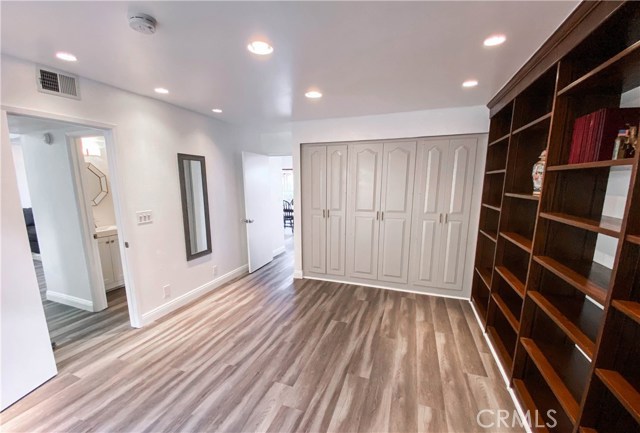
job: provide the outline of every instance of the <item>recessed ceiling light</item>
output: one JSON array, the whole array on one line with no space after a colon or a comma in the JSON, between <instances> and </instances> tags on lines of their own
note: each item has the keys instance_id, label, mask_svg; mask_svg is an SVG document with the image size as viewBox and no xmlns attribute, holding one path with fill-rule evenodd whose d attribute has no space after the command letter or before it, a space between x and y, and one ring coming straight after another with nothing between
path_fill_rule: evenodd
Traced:
<instances>
[{"instance_id":1,"label":"recessed ceiling light","mask_svg":"<svg viewBox=\"0 0 640 433\"><path fill-rule=\"evenodd\" d=\"M476 80L467 80L462 83L462 86L466 88L473 87L477 86L478 85L478 81Z\"/></svg>"},{"instance_id":2,"label":"recessed ceiling light","mask_svg":"<svg viewBox=\"0 0 640 433\"><path fill-rule=\"evenodd\" d=\"M252 41L247 47L248 50L253 53L259 55L266 55L271 54L274 50L272 46L267 43L263 41Z\"/></svg>"},{"instance_id":3,"label":"recessed ceiling light","mask_svg":"<svg viewBox=\"0 0 640 433\"><path fill-rule=\"evenodd\" d=\"M167 94L170 92L165 88L159 87L154 89L155 92L161 94Z\"/></svg>"},{"instance_id":4,"label":"recessed ceiling light","mask_svg":"<svg viewBox=\"0 0 640 433\"><path fill-rule=\"evenodd\" d=\"M222 113L222 110L218 108L213 109L211 111L215 113Z\"/></svg>"},{"instance_id":5,"label":"recessed ceiling light","mask_svg":"<svg viewBox=\"0 0 640 433\"><path fill-rule=\"evenodd\" d=\"M312 90L314 91L309 91L305 93L305 96L308 98L313 99L317 99L322 97L322 93L318 91Z\"/></svg>"},{"instance_id":6,"label":"recessed ceiling light","mask_svg":"<svg viewBox=\"0 0 640 433\"><path fill-rule=\"evenodd\" d=\"M488 47L500 45L506 41L506 36L502 34L496 34L490 36L484 40L484 46L488 46Z\"/></svg>"},{"instance_id":7,"label":"recessed ceiling light","mask_svg":"<svg viewBox=\"0 0 640 433\"><path fill-rule=\"evenodd\" d=\"M73 62L77 61L77 60L76 56L70 53L66 52L57 52L56 55L57 58L64 61Z\"/></svg>"}]
</instances>

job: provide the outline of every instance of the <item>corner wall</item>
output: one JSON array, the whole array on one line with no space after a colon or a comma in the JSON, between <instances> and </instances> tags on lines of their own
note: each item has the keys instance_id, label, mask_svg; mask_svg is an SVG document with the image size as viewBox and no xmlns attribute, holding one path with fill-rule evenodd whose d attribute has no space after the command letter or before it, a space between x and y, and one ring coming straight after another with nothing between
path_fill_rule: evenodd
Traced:
<instances>
[{"instance_id":1,"label":"corner wall","mask_svg":"<svg viewBox=\"0 0 640 433\"><path fill-rule=\"evenodd\" d=\"M291 127L292 132L295 203L301 203L300 164L300 144L305 143L314 143L420 137L466 134L487 134L489 127L489 110L483 106L473 106L380 115L298 122L292 122ZM477 151L469 232L467 246L468 250L463 291L455 295L466 297L470 295L473 266L468 266L473 259L476 242L487 141L486 135L480 142ZM296 223L294 233L295 255L295 278L302 278L302 252L301 225ZM296 206L294 210L294 221L301 222L301 206Z\"/></svg>"},{"instance_id":2,"label":"corner wall","mask_svg":"<svg viewBox=\"0 0 640 433\"><path fill-rule=\"evenodd\" d=\"M2 88L1 101L3 108L16 108L46 113L67 118L80 119L113 126L116 146L114 158L119 171L111 174L111 182L117 176L123 220L117 223L123 229L130 247L126 252L138 308L137 325L153 320L223 282L225 278L237 275L246 269L246 240L245 229L241 222L244 209L241 173L241 152L260 142L260 137L225 123L160 101L134 94L80 77L81 101L36 92L34 63L3 55L1 59ZM212 254L190 262L186 262L177 161L177 152L204 155L206 159L212 236ZM152 210L154 223L137 226L135 212L141 210ZM164 300L162 286L171 284L171 297ZM24 258L10 258L11 264L18 265ZM218 272L214 276L214 264Z\"/></svg>"}]
</instances>

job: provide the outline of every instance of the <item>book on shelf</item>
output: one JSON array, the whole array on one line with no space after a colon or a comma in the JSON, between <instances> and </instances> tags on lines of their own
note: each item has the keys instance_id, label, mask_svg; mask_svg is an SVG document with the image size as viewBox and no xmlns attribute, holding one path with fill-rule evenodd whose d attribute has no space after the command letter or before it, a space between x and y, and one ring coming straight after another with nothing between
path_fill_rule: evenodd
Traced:
<instances>
[{"instance_id":1,"label":"book on shelf","mask_svg":"<svg viewBox=\"0 0 640 433\"><path fill-rule=\"evenodd\" d=\"M599 161L612 159L615 139L619 130L624 128L626 124L637 125L640 121L640 108L605 108L577 118L574 123L571 146L569 154L569 164Z\"/></svg>"}]
</instances>

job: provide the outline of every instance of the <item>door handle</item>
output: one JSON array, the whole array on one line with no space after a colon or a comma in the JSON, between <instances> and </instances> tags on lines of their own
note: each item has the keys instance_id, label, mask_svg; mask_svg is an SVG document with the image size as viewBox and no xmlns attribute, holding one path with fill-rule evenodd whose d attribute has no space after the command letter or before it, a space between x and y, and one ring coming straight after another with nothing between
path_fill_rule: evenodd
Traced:
<instances>
[{"instance_id":1,"label":"door handle","mask_svg":"<svg viewBox=\"0 0 640 433\"><path fill-rule=\"evenodd\" d=\"M448 213L445 213L445 224L449 223L448 222Z\"/></svg>"},{"instance_id":2,"label":"door handle","mask_svg":"<svg viewBox=\"0 0 640 433\"><path fill-rule=\"evenodd\" d=\"M327 209L326 212L327 218L329 218L330 213L330 209Z\"/></svg>"},{"instance_id":3,"label":"door handle","mask_svg":"<svg viewBox=\"0 0 640 433\"><path fill-rule=\"evenodd\" d=\"M322 212L323 218L326 218L326 209L323 209Z\"/></svg>"},{"instance_id":4,"label":"door handle","mask_svg":"<svg viewBox=\"0 0 640 433\"><path fill-rule=\"evenodd\" d=\"M439 223L442 223L443 221L442 213L440 213L439 216Z\"/></svg>"},{"instance_id":5,"label":"door handle","mask_svg":"<svg viewBox=\"0 0 640 433\"><path fill-rule=\"evenodd\" d=\"M250 219L244 219L243 221L244 223L248 223L249 224L254 222L254 220Z\"/></svg>"},{"instance_id":6,"label":"door handle","mask_svg":"<svg viewBox=\"0 0 640 433\"><path fill-rule=\"evenodd\" d=\"M384 220L384 211L381 211L381 220Z\"/></svg>"},{"instance_id":7,"label":"door handle","mask_svg":"<svg viewBox=\"0 0 640 433\"><path fill-rule=\"evenodd\" d=\"M380 212L378 211L376 211L376 220L379 220L379 216Z\"/></svg>"}]
</instances>

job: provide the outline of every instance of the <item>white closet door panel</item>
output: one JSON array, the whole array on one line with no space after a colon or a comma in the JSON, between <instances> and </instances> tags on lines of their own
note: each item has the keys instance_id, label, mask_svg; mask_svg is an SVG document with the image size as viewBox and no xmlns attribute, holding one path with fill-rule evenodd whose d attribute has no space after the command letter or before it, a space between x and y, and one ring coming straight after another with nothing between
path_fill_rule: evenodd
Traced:
<instances>
[{"instance_id":1,"label":"white closet door panel","mask_svg":"<svg viewBox=\"0 0 640 433\"><path fill-rule=\"evenodd\" d=\"M445 181L447 199L445 211L444 235L442 241L443 260L441 268L442 282L442 287L451 290L462 290L464 270L466 258L466 246L468 231L473 183L477 138L461 138L450 140L448 156L449 175Z\"/></svg>"},{"instance_id":2,"label":"white closet door panel","mask_svg":"<svg viewBox=\"0 0 640 433\"><path fill-rule=\"evenodd\" d=\"M460 257L461 249L465 246L461 245L463 239L462 234L464 231L463 224L458 221L449 221L445 226L445 231L444 238L445 238L443 255L444 257L444 268L442 271L442 280L445 285L449 284L454 285L459 282L460 272Z\"/></svg>"},{"instance_id":3,"label":"white closet door panel","mask_svg":"<svg viewBox=\"0 0 640 433\"><path fill-rule=\"evenodd\" d=\"M412 284L430 287L436 287L441 284L442 276L440 270L441 254L440 250L444 218L442 209L446 206L446 186L442 179L446 176L446 161L449 143L448 139L425 140L418 145L418 153L416 167L411 249L410 278Z\"/></svg>"},{"instance_id":4,"label":"white closet door panel","mask_svg":"<svg viewBox=\"0 0 640 433\"><path fill-rule=\"evenodd\" d=\"M382 163L382 143L362 143L348 145L348 188L347 215L347 275L353 277L371 279L377 279L377 268L379 229L378 210L379 212Z\"/></svg>"},{"instance_id":5,"label":"white closet door panel","mask_svg":"<svg viewBox=\"0 0 640 433\"><path fill-rule=\"evenodd\" d=\"M112 287L115 281L110 245L110 237L102 237L97 239L98 245L99 254L101 265L104 282L105 287Z\"/></svg>"},{"instance_id":6,"label":"white closet door panel","mask_svg":"<svg viewBox=\"0 0 640 433\"><path fill-rule=\"evenodd\" d=\"M328 213L327 236L327 274L345 276L346 229L347 175L348 160L347 158L348 152L347 145L333 145L327 147L327 203Z\"/></svg>"},{"instance_id":7,"label":"white closet door panel","mask_svg":"<svg viewBox=\"0 0 640 433\"><path fill-rule=\"evenodd\" d=\"M325 273L326 269L326 146L302 146L302 211L303 251L303 270L316 273Z\"/></svg>"},{"instance_id":8,"label":"white closet door panel","mask_svg":"<svg viewBox=\"0 0 640 433\"><path fill-rule=\"evenodd\" d=\"M410 233L415 167L416 142L392 142L384 144L383 155L382 187L380 229L380 243L378 280L402 283L408 283Z\"/></svg>"}]
</instances>

